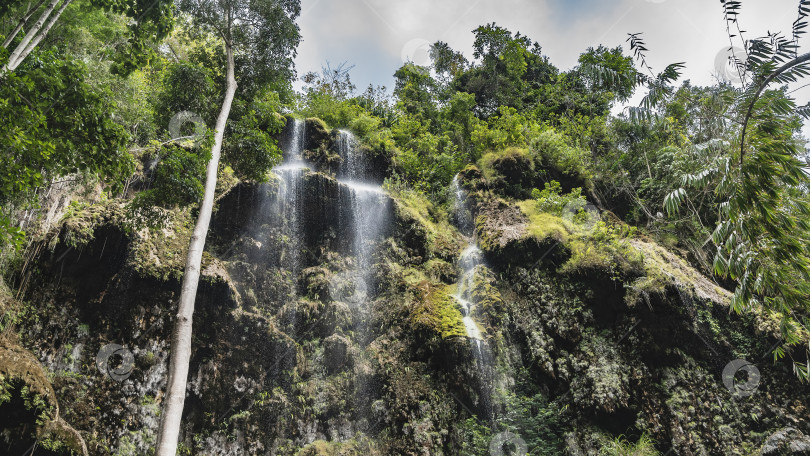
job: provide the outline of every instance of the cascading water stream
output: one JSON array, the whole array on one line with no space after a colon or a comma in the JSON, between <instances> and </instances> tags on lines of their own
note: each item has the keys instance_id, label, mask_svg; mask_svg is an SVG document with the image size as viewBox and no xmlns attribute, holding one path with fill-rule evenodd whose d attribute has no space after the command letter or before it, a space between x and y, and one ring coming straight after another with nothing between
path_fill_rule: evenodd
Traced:
<instances>
[{"instance_id":1,"label":"cascading water stream","mask_svg":"<svg viewBox=\"0 0 810 456\"><path fill-rule=\"evenodd\" d=\"M456 175L453 180L451 188L455 197L454 202L454 210L457 225L462 234L470 240L466 249L462 252L459 262L460 273L454 297L462 306L463 320L468 337L473 341L475 352L479 362L483 362L483 355L481 346L483 338L480 328L473 318L475 307L472 296L476 271L477 267L483 264L481 252L474 239L474 229L471 215L465 204L466 192L462 189Z\"/></svg>"},{"instance_id":2,"label":"cascading water stream","mask_svg":"<svg viewBox=\"0 0 810 456\"><path fill-rule=\"evenodd\" d=\"M283 250L281 262L290 273L295 278L301 269L301 253L304 243L302 237L303 229L301 217L302 210L301 205L304 195L303 176L311 170L303 158L303 150L305 139L305 122L295 118L292 133L285 151L285 161L273 168L273 172L277 174L282 180L277 199L277 213L286 224L284 233L288 240L287 247Z\"/></svg>"},{"instance_id":3,"label":"cascading water stream","mask_svg":"<svg viewBox=\"0 0 810 456\"><path fill-rule=\"evenodd\" d=\"M348 181L362 181L364 168L363 163L356 154L357 141L351 132L344 130L339 130L338 140L337 143L339 154L343 159L340 171L341 177Z\"/></svg>"},{"instance_id":4,"label":"cascading water stream","mask_svg":"<svg viewBox=\"0 0 810 456\"><path fill-rule=\"evenodd\" d=\"M354 233L353 246L353 252L357 262L354 274L356 296L355 303L360 305L360 311L365 313L369 291L373 288L371 271L373 247L386 221L388 197L379 185L370 184L363 181L363 162L357 154L357 141L349 131L340 130L337 142L339 153L343 160L341 168L342 178L337 181L351 190L351 210Z\"/></svg>"},{"instance_id":5,"label":"cascading water stream","mask_svg":"<svg viewBox=\"0 0 810 456\"><path fill-rule=\"evenodd\" d=\"M473 317L476 311L476 302L473 296L476 273L484 264L482 253L477 245L474 234L474 225L471 213L466 204L467 194L461 186L457 175L453 179L451 187L454 197L454 212L456 224L460 231L468 240L468 245L462 253L459 259L459 278L456 284L456 292L453 296L461 306L463 323L465 327L467 336L470 340L477 367L482 383L480 388L482 409L487 418L492 419L491 388L487 384L487 380L490 376L492 366L485 350L485 341L480 327Z\"/></svg>"},{"instance_id":6,"label":"cascading water stream","mask_svg":"<svg viewBox=\"0 0 810 456\"><path fill-rule=\"evenodd\" d=\"M457 286L457 290L454 298L461 304L462 308L463 321L467 335L472 341L475 347L476 357L481 361L483 360L482 343L483 337L479 327L472 316L475 306L472 299L472 294L476 270L477 266L482 265L481 250L473 243L468 246L462 254L459 261L461 274Z\"/></svg>"},{"instance_id":7,"label":"cascading water stream","mask_svg":"<svg viewBox=\"0 0 810 456\"><path fill-rule=\"evenodd\" d=\"M371 313L370 302L374 294L375 285L372 271L374 250L388 220L390 199L381 187L364 181L363 163L356 150L357 142L349 131L340 131L337 143L339 153L343 160L339 176L338 183L348 188L350 192L350 224L353 234L351 251L355 258L355 263L349 275L354 293L348 301L354 318L353 326L356 336L355 341L363 349L369 342L369 321ZM371 412L372 398L378 396L377 388L370 378L361 375L354 378L357 419L362 423Z\"/></svg>"}]
</instances>

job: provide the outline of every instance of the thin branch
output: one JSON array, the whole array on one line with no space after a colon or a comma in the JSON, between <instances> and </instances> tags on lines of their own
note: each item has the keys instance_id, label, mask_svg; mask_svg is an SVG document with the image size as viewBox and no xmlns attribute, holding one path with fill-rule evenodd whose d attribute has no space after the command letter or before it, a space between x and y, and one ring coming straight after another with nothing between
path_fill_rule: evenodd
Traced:
<instances>
[{"instance_id":1,"label":"thin branch","mask_svg":"<svg viewBox=\"0 0 810 456\"><path fill-rule=\"evenodd\" d=\"M188 139L192 139L198 137L195 135L173 138L164 142L160 143L155 146L159 147L171 143ZM129 152L137 152L149 150L153 147L144 147L142 148L138 148L128 149Z\"/></svg>"}]
</instances>

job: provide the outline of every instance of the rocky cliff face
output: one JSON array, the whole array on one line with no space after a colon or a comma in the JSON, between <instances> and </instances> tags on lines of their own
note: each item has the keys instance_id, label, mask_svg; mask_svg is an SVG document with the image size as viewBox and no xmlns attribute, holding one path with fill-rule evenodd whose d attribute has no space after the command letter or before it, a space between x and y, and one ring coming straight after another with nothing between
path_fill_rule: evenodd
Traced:
<instances>
[{"instance_id":1,"label":"rocky cliff face","mask_svg":"<svg viewBox=\"0 0 810 456\"><path fill-rule=\"evenodd\" d=\"M617 223L540 213L532 200L523 201L506 175L488 180L473 166L459 176L456 206L473 214L475 237L456 229L453 204L439 206L408 190L377 187L393 164L315 119L289 123L281 137L286 159L266 184L241 183L220 193L208 243L194 319L194 348L180 454L210 455L495 454L526 450L533 454L597 454L623 435L640 449L648 436L661 454L802 454L810 434L809 387L798 383L785 364L770 361L775 325L767 315L735 316L727 308L728 292L693 270L684 260ZM36 443L36 454L147 455L155 437L165 381L169 340L193 213L168 211L166 227L155 231L130 229L121 202L109 201L71 208L59 227L44 237L31 261L3 294L4 331L0 351L0 416L4 417L0 453L21 454ZM483 260L465 269L461 254L471 241L479 245ZM723 372L737 358L751 363L731 365L731 378ZM472 338L467 316L480 332Z\"/></svg>"}]
</instances>

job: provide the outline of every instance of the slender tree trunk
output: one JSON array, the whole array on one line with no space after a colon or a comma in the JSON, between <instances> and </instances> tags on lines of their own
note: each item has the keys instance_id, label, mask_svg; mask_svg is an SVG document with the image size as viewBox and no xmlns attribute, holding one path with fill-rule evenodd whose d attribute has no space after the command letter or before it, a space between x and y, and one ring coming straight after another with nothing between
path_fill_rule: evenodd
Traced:
<instances>
[{"instance_id":1,"label":"slender tree trunk","mask_svg":"<svg viewBox=\"0 0 810 456\"><path fill-rule=\"evenodd\" d=\"M14 64L14 67L9 69L14 70L23 61L49 32L66 8L70 5L73 0L64 0L64 2L56 13L52 15L48 22L34 38L23 51L20 56Z\"/></svg>"},{"instance_id":2,"label":"slender tree trunk","mask_svg":"<svg viewBox=\"0 0 810 456\"><path fill-rule=\"evenodd\" d=\"M204 195L195 227L190 241L177 316L172 339L167 388L159 431L155 456L175 456L179 435L186 391L192 340L192 319L200 273L202 255L213 209L218 166L225 127L237 86L234 74L234 61L231 43L226 41L227 67L227 85L225 95L215 128L215 139L210 160L207 167Z\"/></svg>"},{"instance_id":3,"label":"slender tree trunk","mask_svg":"<svg viewBox=\"0 0 810 456\"><path fill-rule=\"evenodd\" d=\"M22 29L27 22L36 10L40 8L45 2L45 0L40 0L33 8L29 8L23 16L19 21L17 25L12 32L8 35L0 47L7 48L16 36Z\"/></svg>"},{"instance_id":4,"label":"slender tree trunk","mask_svg":"<svg viewBox=\"0 0 810 456\"><path fill-rule=\"evenodd\" d=\"M9 59L7 66L6 71L11 71L15 70L47 34L59 18L64 11L70 4L73 0L64 0L58 11L52 15L46 24L40 28L38 33L26 44L22 51L18 53L19 48L22 47L26 40L17 47L14 52L17 56L15 60ZM37 25L41 25L39 21L38 21ZM28 39L28 33L25 38Z\"/></svg>"},{"instance_id":5,"label":"slender tree trunk","mask_svg":"<svg viewBox=\"0 0 810 456\"><path fill-rule=\"evenodd\" d=\"M0 75L2 75L9 71L14 71L12 70L18 66L14 63L19 59L22 53L34 37L42 28L50 15L59 3L61 0L51 0L36 22L10 55L8 61L0 71Z\"/></svg>"}]
</instances>

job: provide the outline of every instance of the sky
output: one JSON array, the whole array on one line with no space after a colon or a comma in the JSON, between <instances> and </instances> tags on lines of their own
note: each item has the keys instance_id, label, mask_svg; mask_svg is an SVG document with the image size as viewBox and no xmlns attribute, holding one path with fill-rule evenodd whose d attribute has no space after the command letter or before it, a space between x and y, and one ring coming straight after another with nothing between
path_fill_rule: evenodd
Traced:
<instances>
[{"instance_id":1,"label":"sky","mask_svg":"<svg viewBox=\"0 0 810 456\"><path fill-rule=\"evenodd\" d=\"M628 51L627 34L641 32L648 49L648 62L657 73L670 63L684 62L683 80L690 79L694 85L711 85L719 76L737 82L733 72L726 64L730 46L720 0L415 0L407 1L385 0L302 0L299 24L303 40L298 49L296 64L299 75L320 70L328 61L333 68L344 62L354 66L349 75L360 92L370 84L393 88L393 74L407 59L419 64L429 64L428 44L441 39L472 60L473 28L493 21L513 32L519 32L538 42L553 64L564 71L576 65L578 56L589 47L601 44L610 47L621 45ZM789 34L797 14L798 0L745 0L740 21L745 38L761 37L769 31L780 31ZM810 101L810 87L795 92L798 103ZM810 47L810 33L800 47L805 53Z\"/></svg>"}]
</instances>

